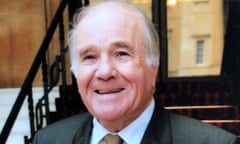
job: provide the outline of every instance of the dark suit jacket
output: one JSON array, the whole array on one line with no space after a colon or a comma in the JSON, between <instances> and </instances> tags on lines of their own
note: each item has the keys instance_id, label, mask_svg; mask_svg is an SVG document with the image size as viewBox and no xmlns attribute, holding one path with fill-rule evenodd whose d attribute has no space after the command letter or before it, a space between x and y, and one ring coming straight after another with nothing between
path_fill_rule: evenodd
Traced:
<instances>
[{"instance_id":1,"label":"dark suit jacket","mask_svg":"<svg viewBox=\"0 0 240 144\"><path fill-rule=\"evenodd\" d=\"M174 114L162 109L158 106L156 106L152 118L148 127L140 144L238 144L239 142L236 136L232 134L214 126L203 123L197 120L176 114ZM53 124L39 131L35 136L33 144L89 144L91 135L92 125L92 120L93 118L90 114L86 113L85 114L81 114Z\"/></svg>"}]
</instances>

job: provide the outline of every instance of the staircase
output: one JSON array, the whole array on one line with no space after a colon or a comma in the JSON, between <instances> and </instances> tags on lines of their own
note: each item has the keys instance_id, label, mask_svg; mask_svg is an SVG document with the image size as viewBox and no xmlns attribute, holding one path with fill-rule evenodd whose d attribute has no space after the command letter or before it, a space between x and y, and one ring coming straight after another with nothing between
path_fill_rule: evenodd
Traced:
<instances>
[{"instance_id":1,"label":"staircase","mask_svg":"<svg viewBox=\"0 0 240 144\"><path fill-rule=\"evenodd\" d=\"M17 118L6 144L24 144L24 136L28 136L30 133L29 119L28 112L28 107L27 100L25 100L23 105ZM0 89L0 129L2 129L4 124L15 101L16 97L20 90L20 88L7 88L5 89ZM59 94L59 92L58 87L54 87L54 89L49 93L50 111L54 111L56 110L55 105L55 98L57 98ZM33 90L34 106L41 96L42 98L43 92L42 88L35 87Z\"/></svg>"},{"instance_id":2,"label":"staircase","mask_svg":"<svg viewBox=\"0 0 240 144\"><path fill-rule=\"evenodd\" d=\"M71 24L65 23L69 20L71 20L73 15L76 11L78 9L89 4L89 0L80 1L72 0L61 0L56 10L55 14L52 18L52 20L48 27L44 38L36 55L21 87L22 88L10 89L0 89L0 131L1 129L0 138L0 144L22 144L20 143L30 144L33 138L36 131L44 127L52 122L52 117L59 114L54 111L55 107L55 99L59 94L58 88L52 91L52 89L59 84L63 85L67 85L66 62L66 52L68 51L68 47L66 47L65 33ZM55 60L50 63L48 58L49 54L50 45L51 41L58 40L52 37L58 32L59 44L59 51L53 54L53 59L55 54ZM33 83L39 71L42 75L42 88L34 88ZM36 104L37 102L37 115L34 114ZM30 112L31 116L29 121L28 113ZM63 116L65 116L66 112L64 108ZM24 134L27 137L23 138ZM65 15L65 12L69 14ZM37 100L40 98L41 96L41 100ZM66 6L68 9L65 10Z\"/></svg>"}]
</instances>

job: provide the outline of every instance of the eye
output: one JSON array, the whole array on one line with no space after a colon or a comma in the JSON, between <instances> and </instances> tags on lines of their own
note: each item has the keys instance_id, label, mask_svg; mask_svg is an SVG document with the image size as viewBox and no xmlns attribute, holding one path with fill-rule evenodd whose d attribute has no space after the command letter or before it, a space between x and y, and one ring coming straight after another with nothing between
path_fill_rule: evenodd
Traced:
<instances>
[{"instance_id":1,"label":"eye","mask_svg":"<svg viewBox=\"0 0 240 144\"><path fill-rule=\"evenodd\" d=\"M91 54L84 56L84 58L82 59L86 60L95 59L97 57L94 55L89 55Z\"/></svg>"},{"instance_id":2,"label":"eye","mask_svg":"<svg viewBox=\"0 0 240 144\"><path fill-rule=\"evenodd\" d=\"M121 57L124 56L129 56L129 54L127 52L123 51L118 51L117 54L117 56Z\"/></svg>"},{"instance_id":3,"label":"eye","mask_svg":"<svg viewBox=\"0 0 240 144\"><path fill-rule=\"evenodd\" d=\"M97 56L93 54L88 54L82 57L82 63L87 64L91 64L95 63L95 62L97 58Z\"/></svg>"}]
</instances>

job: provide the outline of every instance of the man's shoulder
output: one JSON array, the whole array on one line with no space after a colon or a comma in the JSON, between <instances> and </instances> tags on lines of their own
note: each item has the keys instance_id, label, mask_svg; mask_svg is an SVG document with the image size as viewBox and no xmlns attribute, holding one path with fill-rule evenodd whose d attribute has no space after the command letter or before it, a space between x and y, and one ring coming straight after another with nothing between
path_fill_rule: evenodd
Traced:
<instances>
[{"instance_id":1,"label":"man's shoulder","mask_svg":"<svg viewBox=\"0 0 240 144\"><path fill-rule=\"evenodd\" d=\"M56 122L47 126L47 127L42 129L38 131L34 139L35 143L44 142L47 144L48 143L52 143L57 141L61 141L61 143L65 143L62 141L66 141L66 143L72 140L75 135L78 131L85 130L86 130L87 126L89 126L89 123L91 123L92 117L89 113L82 113L84 114L80 114L61 120Z\"/></svg>"},{"instance_id":2,"label":"man's shoulder","mask_svg":"<svg viewBox=\"0 0 240 144\"><path fill-rule=\"evenodd\" d=\"M170 114L171 120L171 124L172 128L173 136L177 140L188 138L190 138L186 140L190 143L193 142L197 140L201 141L205 141L209 143L215 143L219 142L224 143L229 143L233 142L236 138L237 137L233 134L227 131L213 125L205 123L199 120L194 119L189 117L173 113Z\"/></svg>"},{"instance_id":3,"label":"man's shoulder","mask_svg":"<svg viewBox=\"0 0 240 144\"><path fill-rule=\"evenodd\" d=\"M53 130L60 129L65 129L66 131L66 128L74 128L72 129L80 127L83 125L83 126L91 119L91 115L88 113L84 113L76 115L75 115L65 119L61 120L58 121L52 124L51 124L45 128L43 129L48 130L55 129Z\"/></svg>"}]
</instances>

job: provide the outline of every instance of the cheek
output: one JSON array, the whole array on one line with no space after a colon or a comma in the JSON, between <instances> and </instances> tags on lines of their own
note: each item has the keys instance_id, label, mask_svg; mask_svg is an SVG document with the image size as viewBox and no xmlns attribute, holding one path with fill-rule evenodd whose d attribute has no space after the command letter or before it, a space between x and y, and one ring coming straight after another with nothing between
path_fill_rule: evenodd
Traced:
<instances>
[{"instance_id":1,"label":"cheek","mask_svg":"<svg viewBox=\"0 0 240 144\"><path fill-rule=\"evenodd\" d=\"M87 89L89 84L91 80L92 74L91 70L87 68L81 68L81 70L78 69L77 80L78 89L80 94L82 95L86 95Z\"/></svg>"},{"instance_id":2,"label":"cheek","mask_svg":"<svg viewBox=\"0 0 240 144\"><path fill-rule=\"evenodd\" d=\"M137 90L138 95L144 96L148 97L148 95L152 95L152 92L151 94L153 87L154 89L155 81L155 75L156 74L152 73L151 69L147 68L143 68L138 70L134 70L137 72L133 74L133 80L135 83Z\"/></svg>"},{"instance_id":3,"label":"cheek","mask_svg":"<svg viewBox=\"0 0 240 144\"><path fill-rule=\"evenodd\" d=\"M78 77L77 80L78 91L82 98L83 95L86 95L86 91L83 89L86 89L85 86L86 88L85 83L83 79Z\"/></svg>"},{"instance_id":4,"label":"cheek","mask_svg":"<svg viewBox=\"0 0 240 144\"><path fill-rule=\"evenodd\" d=\"M121 76L131 85L133 92L134 90L135 96L136 98L137 96L135 95L140 95L137 93L142 93L139 91L143 91L144 87L145 78L145 74L143 70L140 66L132 66L130 67L124 67L120 70L119 70L121 74Z\"/></svg>"}]
</instances>

